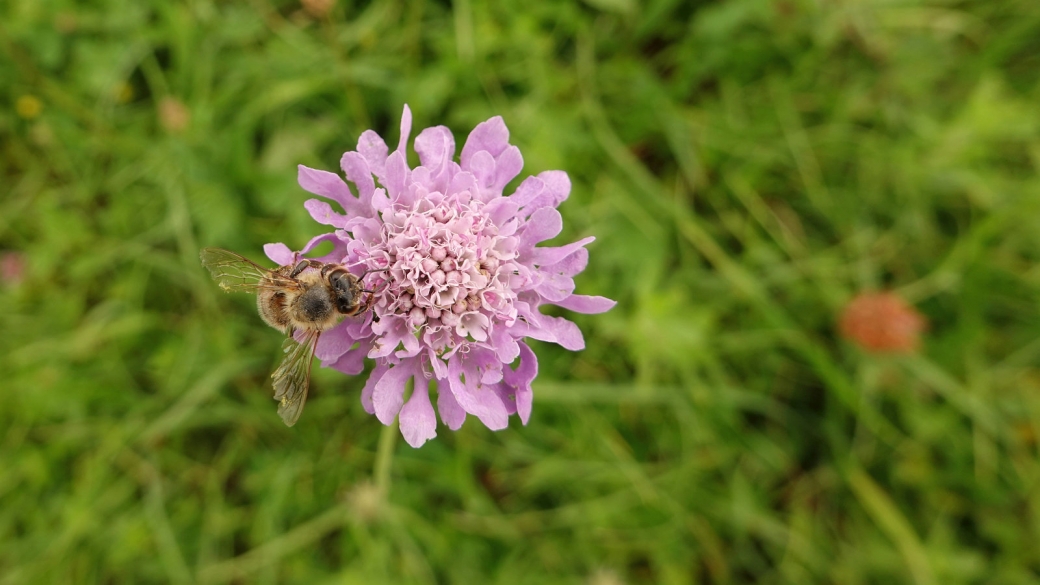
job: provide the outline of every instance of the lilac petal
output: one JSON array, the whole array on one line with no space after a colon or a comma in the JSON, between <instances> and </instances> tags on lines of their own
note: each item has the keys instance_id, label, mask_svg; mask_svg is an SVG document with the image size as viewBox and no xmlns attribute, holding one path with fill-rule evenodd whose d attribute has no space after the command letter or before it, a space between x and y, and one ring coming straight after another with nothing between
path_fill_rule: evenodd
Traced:
<instances>
[{"instance_id":1,"label":"lilac petal","mask_svg":"<svg viewBox=\"0 0 1040 585\"><path fill-rule=\"evenodd\" d=\"M358 192L358 198L362 208L366 208L371 205L371 201L375 186L369 165L365 158L359 153L354 151L347 151L342 157L340 163L341 167L349 181L355 184Z\"/></svg>"},{"instance_id":2,"label":"lilac petal","mask_svg":"<svg viewBox=\"0 0 1040 585\"><path fill-rule=\"evenodd\" d=\"M550 207L546 207L538 210L532 215L530 220L526 225L521 235L520 249L522 250L531 248L538 243L552 238L558 235L562 230L562 217L556 209Z\"/></svg>"},{"instance_id":3,"label":"lilac petal","mask_svg":"<svg viewBox=\"0 0 1040 585\"><path fill-rule=\"evenodd\" d=\"M324 262L341 262L346 254L347 245L336 233L326 233L313 237L300 251L298 256L305 256L316 247L320 244L327 241L333 243L333 250L325 255L314 259Z\"/></svg>"},{"instance_id":4,"label":"lilac petal","mask_svg":"<svg viewBox=\"0 0 1040 585\"><path fill-rule=\"evenodd\" d=\"M376 246L380 240L382 227L382 223L376 219L370 219L358 225L353 228L353 236L357 239L362 241L368 247Z\"/></svg>"},{"instance_id":5,"label":"lilac petal","mask_svg":"<svg viewBox=\"0 0 1040 585\"><path fill-rule=\"evenodd\" d=\"M448 366L449 374L448 379L451 391L460 406L468 413L477 416L490 430L500 430L508 426L508 413L498 396L490 388L481 388L479 382L480 376L473 359L468 359L462 354L456 353L449 361ZM461 377L466 377L464 382Z\"/></svg>"},{"instance_id":6,"label":"lilac petal","mask_svg":"<svg viewBox=\"0 0 1040 585\"><path fill-rule=\"evenodd\" d=\"M268 258L280 266L291 264L295 261L295 256L291 250L283 243L270 243L264 245L264 251Z\"/></svg>"},{"instance_id":7,"label":"lilac petal","mask_svg":"<svg viewBox=\"0 0 1040 585\"><path fill-rule=\"evenodd\" d=\"M418 155L422 166L429 168L435 177L447 167L455 153L455 142L451 132L446 126L438 126L424 129L415 139L414 148Z\"/></svg>"},{"instance_id":8,"label":"lilac petal","mask_svg":"<svg viewBox=\"0 0 1040 585\"><path fill-rule=\"evenodd\" d=\"M557 343L566 349L574 351L584 349L584 342L582 334L575 324L563 318L544 315L525 303L517 301L517 307L524 320L518 320L510 329L511 334L517 337L530 337L535 339Z\"/></svg>"},{"instance_id":9,"label":"lilac petal","mask_svg":"<svg viewBox=\"0 0 1040 585\"><path fill-rule=\"evenodd\" d=\"M511 416L517 412L517 406L515 398L515 389L503 382L492 385L492 388L497 394L504 405L508 414Z\"/></svg>"},{"instance_id":10,"label":"lilac petal","mask_svg":"<svg viewBox=\"0 0 1040 585\"><path fill-rule=\"evenodd\" d=\"M515 217L520 207L510 198L500 197L491 200L486 206L484 211L496 226L500 227L504 225L511 219Z\"/></svg>"},{"instance_id":11,"label":"lilac petal","mask_svg":"<svg viewBox=\"0 0 1040 585\"><path fill-rule=\"evenodd\" d=\"M381 182L385 188L392 202L400 202L406 205L410 205L412 201L402 201L408 179L409 171L403 151L394 151L386 161L386 175Z\"/></svg>"},{"instance_id":12,"label":"lilac petal","mask_svg":"<svg viewBox=\"0 0 1040 585\"><path fill-rule=\"evenodd\" d=\"M348 352L357 340L349 335L344 322L321 334L316 344L314 355L319 358L322 362L330 361L334 361L344 354Z\"/></svg>"},{"instance_id":13,"label":"lilac petal","mask_svg":"<svg viewBox=\"0 0 1040 585\"><path fill-rule=\"evenodd\" d=\"M572 322L561 317L554 317L542 315L539 323L542 328L552 334L554 341L566 349L576 351L584 349L585 345L582 333L578 327Z\"/></svg>"},{"instance_id":14,"label":"lilac petal","mask_svg":"<svg viewBox=\"0 0 1040 585\"><path fill-rule=\"evenodd\" d=\"M410 136L412 121L412 114L408 105L404 104L400 128L400 134L399 143L396 152L404 153Z\"/></svg>"},{"instance_id":15,"label":"lilac petal","mask_svg":"<svg viewBox=\"0 0 1040 585\"><path fill-rule=\"evenodd\" d=\"M461 427L465 420L466 416L466 412L459 404L451 390L448 387L447 379L438 379L438 392L437 409L440 415L442 421L451 431L456 431Z\"/></svg>"},{"instance_id":16,"label":"lilac petal","mask_svg":"<svg viewBox=\"0 0 1040 585\"><path fill-rule=\"evenodd\" d=\"M333 368L347 375L356 375L361 374L364 370L365 360L372 344L367 339L360 342L359 346L346 352L335 361L329 364L322 364Z\"/></svg>"},{"instance_id":17,"label":"lilac petal","mask_svg":"<svg viewBox=\"0 0 1040 585\"><path fill-rule=\"evenodd\" d=\"M553 206L557 206L563 201L567 199L571 190L571 182L566 172L558 170L546 171L539 174L538 178L544 182L547 188L553 194Z\"/></svg>"},{"instance_id":18,"label":"lilac petal","mask_svg":"<svg viewBox=\"0 0 1040 585\"><path fill-rule=\"evenodd\" d=\"M391 206L391 202L386 193L386 190L382 188L377 188L374 193L372 199L372 207L376 212L380 213Z\"/></svg>"},{"instance_id":19,"label":"lilac petal","mask_svg":"<svg viewBox=\"0 0 1040 585\"><path fill-rule=\"evenodd\" d=\"M505 327L496 326L492 331L491 340L492 338L492 347L494 347L498 358L502 363L512 363L520 353L519 345L515 339L511 336Z\"/></svg>"},{"instance_id":20,"label":"lilac petal","mask_svg":"<svg viewBox=\"0 0 1040 585\"><path fill-rule=\"evenodd\" d=\"M371 373L361 393L361 402L365 411L370 414L374 414L375 410L373 402L373 396L376 385L387 372L389 368L386 365L378 364Z\"/></svg>"},{"instance_id":21,"label":"lilac petal","mask_svg":"<svg viewBox=\"0 0 1040 585\"><path fill-rule=\"evenodd\" d=\"M476 179L479 190L492 190L495 176L496 164L492 156L485 151L480 151L471 158L468 169Z\"/></svg>"},{"instance_id":22,"label":"lilac petal","mask_svg":"<svg viewBox=\"0 0 1040 585\"><path fill-rule=\"evenodd\" d=\"M436 437L436 417L429 396L428 381L420 374L414 376L414 387L411 397L401 410L399 418L400 429L407 443L414 448L418 448L427 441Z\"/></svg>"},{"instance_id":23,"label":"lilac petal","mask_svg":"<svg viewBox=\"0 0 1040 585\"><path fill-rule=\"evenodd\" d=\"M468 170L471 158L478 152L487 151L492 157L496 157L509 146L508 142L509 132L501 116L496 116L477 125L469 135L461 153L460 160L462 168Z\"/></svg>"},{"instance_id":24,"label":"lilac petal","mask_svg":"<svg viewBox=\"0 0 1040 585\"><path fill-rule=\"evenodd\" d=\"M358 139L357 152L365 159L372 174L382 181L385 175L385 166L389 151L387 145L379 135L371 130L365 130Z\"/></svg>"},{"instance_id":25,"label":"lilac petal","mask_svg":"<svg viewBox=\"0 0 1040 585\"><path fill-rule=\"evenodd\" d=\"M448 372L445 362L436 353L433 348L428 348L428 352L427 356L431 365L435 378L439 380L444 380L447 378Z\"/></svg>"},{"instance_id":26,"label":"lilac petal","mask_svg":"<svg viewBox=\"0 0 1040 585\"><path fill-rule=\"evenodd\" d=\"M562 301L572 295L575 288L575 284L572 278L559 274L555 274L544 270L542 273L543 278L542 282L535 287L534 291L540 295L548 302L553 302Z\"/></svg>"},{"instance_id":27,"label":"lilac petal","mask_svg":"<svg viewBox=\"0 0 1040 585\"><path fill-rule=\"evenodd\" d=\"M378 323L373 324L372 328L377 338L369 355L370 358L378 358L387 356L395 350L405 337L414 337L404 318L396 315L387 315L382 317Z\"/></svg>"},{"instance_id":28,"label":"lilac petal","mask_svg":"<svg viewBox=\"0 0 1040 585\"><path fill-rule=\"evenodd\" d=\"M565 299L558 301L550 301L550 303L575 312L586 314L596 314L606 312L615 306L618 302L601 296L571 295Z\"/></svg>"},{"instance_id":29,"label":"lilac petal","mask_svg":"<svg viewBox=\"0 0 1040 585\"><path fill-rule=\"evenodd\" d=\"M576 252L559 262L542 268L543 271L561 275L571 277L581 272L587 267L589 254L587 250L583 248L579 248Z\"/></svg>"},{"instance_id":30,"label":"lilac petal","mask_svg":"<svg viewBox=\"0 0 1040 585\"><path fill-rule=\"evenodd\" d=\"M310 199L305 202L304 206L314 220L319 223L325 225L330 225L334 227L341 228L345 227L347 223L347 217L334 211L329 203L316 199Z\"/></svg>"},{"instance_id":31,"label":"lilac petal","mask_svg":"<svg viewBox=\"0 0 1040 585\"><path fill-rule=\"evenodd\" d=\"M535 177L527 177L521 183L513 194L508 198L522 208L527 206L540 197L542 193L546 191L546 187L543 181Z\"/></svg>"},{"instance_id":32,"label":"lilac petal","mask_svg":"<svg viewBox=\"0 0 1040 585\"><path fill-rule=\"evenodd\" d=\"M298 165L298 183L304 189L315 194L338 202L348 214L354 214L358 209L358 202L349 189L343 179L334 173L310 168L303 165Z\"/></svg>"},{"instance_id":33,"label":"lilac petal","mask_svg":"<svg viewBox=\"0 0 1040 585\"><path fill-rule=\"evenodd\" d=\"M499 192L514 178L519 174L523 167L523 159L519 149L515 146L510 146L496 158L495 174L492 187Z\"/></svg>"},{"instance_id":34,"label":"lilac petal","mask_svg":"<svg viewBox=\"0 0 1040 585\"><path fill-rule=\"evenodd\" d=\"M520 363L516 370L506 368L504 378L505 383L513 388L517 411L522 423L527 425L532 409L533 395L531 385L532 381L536 378L538 370L537 357L527 344L520 342Z\"/></svg>"},{"instance_id":35,"label":"lilac petal","mask_svg":"<svg viewBox=\"0 0 1040 585\"><path fill-rule=\"evenodd\" d=\"M474 175L467 171L457 172L453 177L447 191L448 194L460 193L464 191L468 191L475 194L478 190L477 181Z\"/></svg>"},{"instance_id":36,"label":"lilac petal","mask_svg":"<svg viewBox=\"0 0 1040 585\"><path fill-rule=\"evenodd\" d=\"M565 260L569 260L587 245L595 240L595 237L586 237L586 238L564 246L556 247L535 247L527 257L528 262L536 266L551 267L554 272L560 272L569 276L572 276L582 271L585 267L583 266L574 272L569 272L565 270L558 270L553 266ZM587 250L583 255L587 260Z\"/></svg>"},{"instance_id":37,"label":"lilac petal","mask_svg":"<svg viewBox=\"0 0 1040 585\"><path fill-rule=\"evenodd\" d=\"M403 396L407 381L415 374L415 369L411 362L406 362L389 368L376 384L372 396L372 402L377 418L385 425L391 424L403 406Z\"/></svg>"}]
</instances>

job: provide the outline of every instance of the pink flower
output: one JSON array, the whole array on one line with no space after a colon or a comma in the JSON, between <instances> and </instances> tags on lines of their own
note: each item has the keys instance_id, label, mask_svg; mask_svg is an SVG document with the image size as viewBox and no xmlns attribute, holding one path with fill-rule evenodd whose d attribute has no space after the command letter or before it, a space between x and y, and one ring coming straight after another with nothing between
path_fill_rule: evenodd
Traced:
<instances>
[{"instance_id":1,"label":"pink flower","mask_svg":"<svg viewBox=\"0 0 1040 585\"><path fill-rule=\"evenodd\" d=\"M520 149L508 143L508 130L500 116L481 123L471 132L456 163L454 135L444 125L423 130L413 142L421 164L411 170L404 154L411 130L411 112L405 105L398 147L391 153L382 138L369 129L360 136L356 150L343 154L341 166L356 195L338 174L299 166L299 184L306 190L338 204L345 214L318 198L304 204L315 220L336 229L311 241L301 254L325 239L334 242L334 251L321 260L345 263L358 275L370 270L364 284L376 292L372 310L355 319L349 319L322 335L315 351L322 363L348 374L361 374L365 356L377 360L360 398L365 409L389 425L398 416L403 436L413 448L436 436L436 418L429 392L429 380L437 380L437 409L444 424L456 431L471 414L492 430L504 429L515 412L526 425L532 411L532 383L537 373L537 359L523 338L555 342L570 350L584 349L583 335L571 321L542 314L538 307L548 303L581 313L607 312L616 302L603 297L575 295L573 277L586 267L591 237L560 247L536 247L562 231L562 218L556 207L569 196L570 180L564 171L547 171L524 180L512 195L503 196L503 189L522 169ZM295 255L281 243L264 246L269 258L282 265L292 262ZM414 380L412 394L405 400L407 381Z\"/></svg>"}]
</instances>

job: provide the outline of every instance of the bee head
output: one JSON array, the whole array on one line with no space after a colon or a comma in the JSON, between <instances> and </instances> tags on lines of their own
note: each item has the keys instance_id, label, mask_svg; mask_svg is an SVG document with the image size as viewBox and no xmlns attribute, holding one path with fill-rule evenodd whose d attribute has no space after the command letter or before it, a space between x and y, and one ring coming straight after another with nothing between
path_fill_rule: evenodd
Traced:
<instances>
[{"instance_id":1,"label":"bee head","mask_svg":"<svg viewBox=\"0 0 1040 585\"><path fill-rule=\"evenodd\" d=\"M343 314L350 315L356 313L359 305L360 297L360 286L357 278L342 267L336 267L327 272L326 277L331 288L334 293L335 301L338 311Z\"/></svg>"}]
</instances>

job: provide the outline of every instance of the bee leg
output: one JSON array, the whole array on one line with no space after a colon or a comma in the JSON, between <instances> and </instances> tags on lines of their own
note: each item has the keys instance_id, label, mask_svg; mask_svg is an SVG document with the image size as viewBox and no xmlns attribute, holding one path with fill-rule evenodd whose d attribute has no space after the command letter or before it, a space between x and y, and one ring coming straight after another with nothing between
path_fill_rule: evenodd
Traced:
<instances>
[{"instance_id":1,"label":"bee leg","mask_svg":"<svg viewBox=\"0 0 1040 585\"><path fill-rule=\"evenodd\" d=\"M303 259L298 261L290 273L288 278L294 278L300 274L304 270L311 265L311 261L308 259Z\"/></svg>"}]
</instances>

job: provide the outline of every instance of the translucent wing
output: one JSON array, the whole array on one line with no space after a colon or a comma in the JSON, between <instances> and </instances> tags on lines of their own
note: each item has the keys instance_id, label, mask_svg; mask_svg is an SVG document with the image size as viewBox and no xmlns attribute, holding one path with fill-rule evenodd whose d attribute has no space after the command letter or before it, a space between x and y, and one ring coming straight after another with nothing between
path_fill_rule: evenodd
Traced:
<instances>
[{"instance_id":1,"label":"translucent wing","mask_svg":"<svg viewBox=\"0 0 1040 585\"><path fill-rule=\"evenodd\" d=\"M283 344L283 352L287 355L272 375L275 392L274 398L280 402L278 412L286 426L293 426L299 418L308 393L312 360L315 348L320 332L308 332L302 341L298 342L290 335Z\"/></svg>"},{"instance_id":2,"label":"translucent wing","mask_svg":"<svg viewBox=\"0 0 1040 585\"><path fill-rule=\"evenodd\" d=\"M207 268L222 290L229 292L255 292L261 288L283 289L287 287L299 287L296 281L280 273L280 269L273 270L265 269L246 258L233 252L218 248L205 248L200 251L200 256L203 266Z\"/></svg>"}]
</instances>

